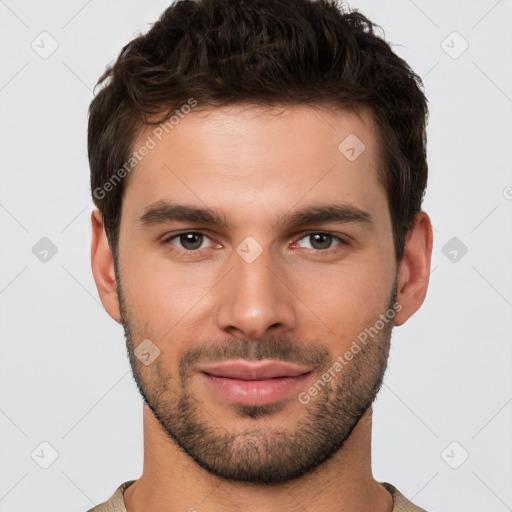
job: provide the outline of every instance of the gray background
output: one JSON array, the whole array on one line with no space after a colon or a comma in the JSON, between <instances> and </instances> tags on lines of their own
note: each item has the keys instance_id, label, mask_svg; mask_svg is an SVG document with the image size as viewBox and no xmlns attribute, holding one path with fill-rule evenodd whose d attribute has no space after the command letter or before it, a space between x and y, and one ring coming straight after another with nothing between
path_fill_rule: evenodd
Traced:
<instances>
[{"instance_id":1,"label":"gray background","mask_svg":"<svg viewBox=\"0 0 512 512\"><path fill-rule=\"evenodd\" d=\"M131 378L122 329L109 318L100 305L90 269L90 200L86 139L87 107L93 96L92 89L104 68L137 31L145 30L169 4L165 1L28 1L0 0L0 32L3 63L0 67L1 163L0 215L3 243L0 285L2 340L0 363L0 512L52 511L84 511L109 497L122 481L139 477L142 467L142 401ZM512 129L512 4L511 0L451 1L401 0L385 2L374 0L350 3L383 27L387 39L424 79L431 112L429 128L429 188L424 207L430 213L435 229L431 282L425 305L406 325L395 329L388 372L374 411L373 464L376 479L392 483L420 506L440 512L512 511L512 384L511 380L512 236L512 176L510 172Z\"/></svg>"}]
</instances>

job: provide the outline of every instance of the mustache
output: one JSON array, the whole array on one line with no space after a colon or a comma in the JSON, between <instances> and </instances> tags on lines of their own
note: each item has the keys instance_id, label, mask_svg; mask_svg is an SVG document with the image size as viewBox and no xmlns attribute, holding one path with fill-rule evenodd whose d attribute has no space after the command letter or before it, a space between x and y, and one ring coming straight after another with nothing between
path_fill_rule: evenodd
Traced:
<instances>
[{"instance_id":1,"label":"mustache","mask_svg":"<svg viewBox=\"0 0 512 512\"><path fill-rule=\"evenodd\" d=\"M318 342L300 342L289 337L281 336L273 336L258 340L238 338L231 338L215 342L200 342L192 348L186 350L180 358L179 369L180 378L184 380L193 368L200 364L219 362L238 359L253 360L261 360L265 359L282 361L290 363L303 363L307 364L317 371L321 371L332 366L334 359L330 351Z\"/></svg>"}]
</instances>

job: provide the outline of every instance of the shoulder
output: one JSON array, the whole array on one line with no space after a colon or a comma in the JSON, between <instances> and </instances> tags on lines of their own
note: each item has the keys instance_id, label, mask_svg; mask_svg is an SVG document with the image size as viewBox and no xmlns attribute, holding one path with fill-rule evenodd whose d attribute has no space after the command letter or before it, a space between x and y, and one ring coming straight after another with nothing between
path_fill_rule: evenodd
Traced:
<instances>
[{"instance_id":1,"label":"shoulder","mask_svg":"<svg viewBox=\"0 0 512 512\"><path fill-rule=\"evenodd\" d=\"M123 497L124 491L136 480L131 480L126 482L125 482L118 487L114 493L106 502L99 504L86 512L126 512Z\"/></svg>"},{"instance_id":2,"label":"shoulder","mask_svg":"<svg viewBox=\"0 0 512 512\"><path fill-rule=\"evenodd\" d=\"M378 482L387 489L393 497L393 507L392 512L428 512L421 508L415 505L411 502L395 487L391 484L386 482Z\"/></svg>"}]
</instances>

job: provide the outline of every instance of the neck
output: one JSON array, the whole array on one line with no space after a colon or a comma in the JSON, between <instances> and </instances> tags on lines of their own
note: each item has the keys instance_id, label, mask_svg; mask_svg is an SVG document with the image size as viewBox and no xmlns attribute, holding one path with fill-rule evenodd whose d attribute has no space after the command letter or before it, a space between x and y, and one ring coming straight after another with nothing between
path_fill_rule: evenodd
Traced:
<instances>
[{"instance_id":1,"label":"neck","mask_svg":"<svg viewBox=\"0 0 512 512\"><path fill-rule=\"evenodd\" d=\"M149 408L144 405L144 466L142 476L125 491L124 500L128 512L181 510L191 512L237 512L241 510L248 512L266 512L274 510L282 512L310 511L335 512L353 512L367 510L378 512L391 512L393 505L392 496L373 478L371 468L371 407L364 415L354 429L341 450L310 473L290 482L268 486L226 481L211 474L199 466L169 438Z\"/></svg>"}]
</instances>

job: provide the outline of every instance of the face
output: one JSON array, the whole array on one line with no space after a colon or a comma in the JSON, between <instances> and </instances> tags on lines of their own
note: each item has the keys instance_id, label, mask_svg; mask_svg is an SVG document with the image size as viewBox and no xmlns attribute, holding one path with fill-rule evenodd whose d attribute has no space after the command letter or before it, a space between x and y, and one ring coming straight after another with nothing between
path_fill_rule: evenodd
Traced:
<instances>
[{"instance_id":1,"label":"face","mask_svg":"<svg viewBox=\"0 0 512 512\"><path fill-rule=\"evenodd\" d=\"M328 111L301 106L270 110L233 106L188 114L159 142L150 129L140 135L136 149L151 137L157 142L128 178L124 192L116 274L121 316L134 375L142 396L169 437L203 468L224 479L257 483L284 482L306 474L341 449L357 423L375 398L385 371L394 314L397 275L391 222L385 191L379 180L375 129L369 112Z\"/></svg>"}]
</instances>

